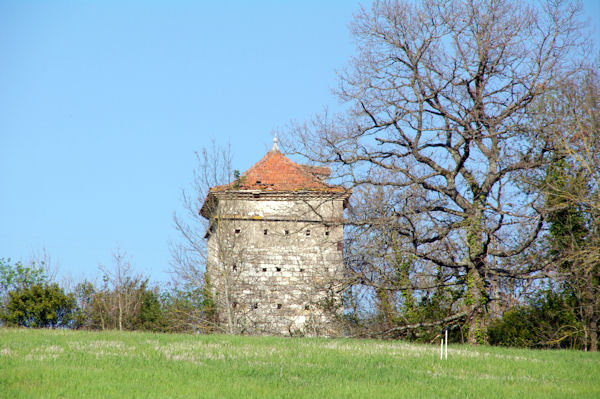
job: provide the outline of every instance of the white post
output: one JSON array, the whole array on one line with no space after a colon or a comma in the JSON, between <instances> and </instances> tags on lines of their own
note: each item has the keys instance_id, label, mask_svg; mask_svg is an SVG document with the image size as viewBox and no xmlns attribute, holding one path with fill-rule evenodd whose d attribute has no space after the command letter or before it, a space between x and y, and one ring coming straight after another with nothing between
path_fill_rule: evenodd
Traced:
<instances>
[{"instance_id":1,"label":"white post","mask_svg":"<svg viewBox=\"0 0 600 399\"><path fill-rule=\"evenodd\" d=\"M443 351L444 339L442 335L441 339L440 350L440 360L444 359L443 358Z\"/></svg>"},{"instance_id":2,"label":"white post","mask_svg":"<svg viewBox=\"0 0 600 399\"><path fill-rule=\"evenodd\" d=\"M448 355L447 351L448 347L447 349L448 341L448 331L446 328L445 333L445 359L447 359Z\"/></svg>"}]
</instances>

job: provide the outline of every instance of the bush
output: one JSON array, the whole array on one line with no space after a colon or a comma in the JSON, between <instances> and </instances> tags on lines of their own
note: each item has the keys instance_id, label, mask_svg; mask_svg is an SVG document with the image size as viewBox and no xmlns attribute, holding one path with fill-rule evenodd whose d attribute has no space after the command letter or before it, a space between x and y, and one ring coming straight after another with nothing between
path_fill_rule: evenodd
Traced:
<instances>
[{"instance_id":1,"label":"bush","mask_svg":"<svg viewBox=\"0 0 600 399\"><path fill-rule=\"evenodd\" d=\"M53 328L60 327L69 327L76 307L75 299L72 294L65 294L62 288L55 284L34 284L34 285L9 292L9 300L7 306L6 321L9 326L18 326L40 328L49 327Z\"/></svg>"},{"instance_id":2,"label":"bush","mask_svg":"<svg viewBox=\"0 0 600 399\"><path fill-rule=\"evenodd\" d=\"M581 325L576 319L572 303L573 299L567 295L548 290L541 293L527 305L514 308L504 313L503 317L491 323L488 329L489 341L492 345L534 348L580 348L583 342L581 335Z\"/></svg>"}]
</instances>

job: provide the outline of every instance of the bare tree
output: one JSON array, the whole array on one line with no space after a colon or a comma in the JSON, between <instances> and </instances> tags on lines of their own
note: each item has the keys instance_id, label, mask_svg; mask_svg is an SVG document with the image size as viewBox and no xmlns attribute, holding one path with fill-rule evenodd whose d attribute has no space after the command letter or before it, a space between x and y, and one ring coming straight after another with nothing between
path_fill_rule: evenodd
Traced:
<instances>
[{"instance_id":1,"label":"bare tree","mask_svg":"<svg viewBox=\"0 0 600 399\"><path fill-rule=\"evenodd\" d=\"M245 303L241 295L244 272L253 267L255 257L248 249L248 237L237 230L235 221L228 219L220 206L210 218L212 224L206 232L208 242L206 268L206 279L216 311L218 325L223 326L228 334L239 334L247 331L253 324L251 308L253 304Z\"/></svg>"},{"instance_id":2,"label":"bare tree","mask_svg":"<svg viewBox=\"0 0 600 399\"><path fill-rule=\"evenodd\" d=\"M177 283L187 284L197 287L204 287L204 274L206 263L206 244L205 235L209 227L209 221L198 213L209 193L209 188L229 183L233 177L231 146L223 148L219 146L213 141L210 149L204 148L201 153L195 152L197 164L193 174L192 187L188 190L182 189L181 194L183 209L183 214L174 214L174 224L180 239L171 245L172 260L171 265L171 271Z\"/></svg>"},{"instance_id":3,"label":"bare tree","mask_svg":"<svg viewBox=\"0 0 600 399\"><path fill-rule=\"evenodd\" d=\"M172 244L171 249L172 256L171 269L175 286L185 290L201 290L206 298L206 309L197 309L196 315L190 315L190 319L196 319L198 324L210 322L210 313L226 314L226 321L212 320L214 329L223 325L227 333L240 333L240 321L237 316L238 310L234 309L235 299L232 298L232 288L236 283L244 261L244 248L238 236L232 236L233 231L226 222L210 224L219 219L218 215L210 220L201 215L200 211L211 188L228 184L235 178L232 163L232 155L230 146L220 147L214 141L209 149L204 148L201 153L196 153L197 166L194 172L191 191L182 190L183 215L174 214L174 224L180 239ZM220 233L214 235L217 239L211 242L216 258L208 259L207 237L217 229ZM212 271L215 282L208 281L207 268ZM213 303L214 308L212 313L209 302Z\"/></svg>"},{"instance_id":4,"label":"bare tree","mask_svg":"<svg viewBox=\"0 0 600 399\"><path fill-rule=\"evenodd\" d=\"M137 315L143 301L143 294L146 290L147 280L141 273L135 273L133 267L128 259L127 254L118 247L113 253L113 264L111 269L101 264L99 267L103 274L103 280L106 288L100 293L96 293L102 324L102 329L113 326L107 325L107 319L114 321L117 327L120 331L124 329L132 329Z\"/></svg>"},{"instance_id":5,"label":"bare tree","mask_svg":"<svg viewBox=\"0 0 600 399\"><path fill-rule=\"evenodd\" d=\"M410 283L392 287L420 291L422 296L430 287L453 286L461 293L460 301L455 301L447 316L439 318L433 325L451 323L462 317L468 322L468 343L484 342L488 310L499 280L530 278L545 265L528 256L528 251L544 227L539 193L525 189L522 180L531 171L544 167L549 160L552 142L545 133L545 126L530 115L533 102L549 93L560 82L578 73L577 63L585 42L578 19L578 9L570 2L557 0L534 4L507 0L429 0L421 2L399 1L376 1L370 9L361 9L351 26L359 51L347 70L340 74L339 98L348 105L346 113L335 116L322 114L309 123L295 127L286 148L316 162L326 163L334 169L339 179L354 187L385 188L385 203L373 204L351 216L352 223L363 237L380 240L382 228L390 232L381 253L355 258L355 266L362 271L365 264L376 265L383 279L368 279L373 273L360 273L356 278L381 290L391 288L383 264L395 271L400 263L384 261L386 257L411 261Z\"/></svg>"},{"instance_id":6,"label":"bare tree","mask_svg":"<svg viewBox=\"0 0 600 399\"><path fill-rule=\"evenodd\" d=\"M59 274L59 265L50 255L47 251L45 247L40 250L32 252L29 258L28 264L32 265L36 265L44 270L50 282L56 281Z\"/></svg>"}]
</instances>

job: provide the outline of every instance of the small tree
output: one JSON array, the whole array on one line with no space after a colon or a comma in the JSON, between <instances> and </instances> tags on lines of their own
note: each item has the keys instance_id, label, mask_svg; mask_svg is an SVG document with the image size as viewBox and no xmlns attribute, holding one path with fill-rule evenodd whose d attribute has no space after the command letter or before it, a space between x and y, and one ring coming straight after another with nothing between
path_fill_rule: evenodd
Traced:
<instances>
[{"instance_id":1,"label":"small tree","mask_svg":"<svg viewBox=\"0 0 600 399\"><path fill-rule=\"evenodd\" d=\"M162 303L160 295L157 288L153 289L146 289L142 295L142 301L139 312L137 329L152 331L164 331L168 330L167 320L163 303Z\"/></svg>"},{"instance_id":2,"label":"small tree","mask_svg":"<svg viewBox=\"0 0 600 399\"><path fill-rule=\"evenodd\" d=\"M113 254L113 268L108 268L100 264L100 269L103 273L103 285L99 288L82 286L83 294L91 294L91 300L88 306L89 310L90 325L102 329L132 330L139 327L139 314L146 293L148 289L148 279L139 273L135 273L126 253L117 248Z\"/></svg>"},{"instance_id":3,"label":"small tree","mask_svg":"<svg viewBox=\"0 0 600 399\"><path fill-rule=\"evenodd\" d=\"M90 329L94 328L93 312L94 306L94 296L96 293L96 289L92 283L86 280L84 280L76 285L73 291L73 293L77 306L77 310L74 316L74 322L73 327L79 329Z\"/></svg>"}]
</instances>

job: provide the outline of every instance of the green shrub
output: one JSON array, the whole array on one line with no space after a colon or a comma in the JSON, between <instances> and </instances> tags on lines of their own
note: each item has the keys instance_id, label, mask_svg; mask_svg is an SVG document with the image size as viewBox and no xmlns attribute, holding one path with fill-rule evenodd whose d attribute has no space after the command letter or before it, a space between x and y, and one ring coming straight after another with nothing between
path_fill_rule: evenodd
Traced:
<instances>
[{"instance_id":1,"label":"green shrub","mask_svg":"<svg viewBox=\"0 0 600 399\"><path fill-rule=\"evenodd\" d=\"M9 326L17 326L41 328L46 327L66 327L70 326L76 306L75 299L72 294L65 294L62 288L55 284L34 284L34 285L9 292L9 300L7 306L6 321Z\"/></svg>"},{"instance_id":2,"label":"green shrub","mask_svg":"<svg viewBox=\"0 0 600 399\"><path fill-rule=\"evenodd\" d=\"M572 303L573 299L569 296L549 290L542 292L527 305L516 307L504 313L503 317L491 323L488 329L489 341L492 345L534 348L578 348L582 345L581 326L576 319Z\"/></svg>"}]
</instances>

